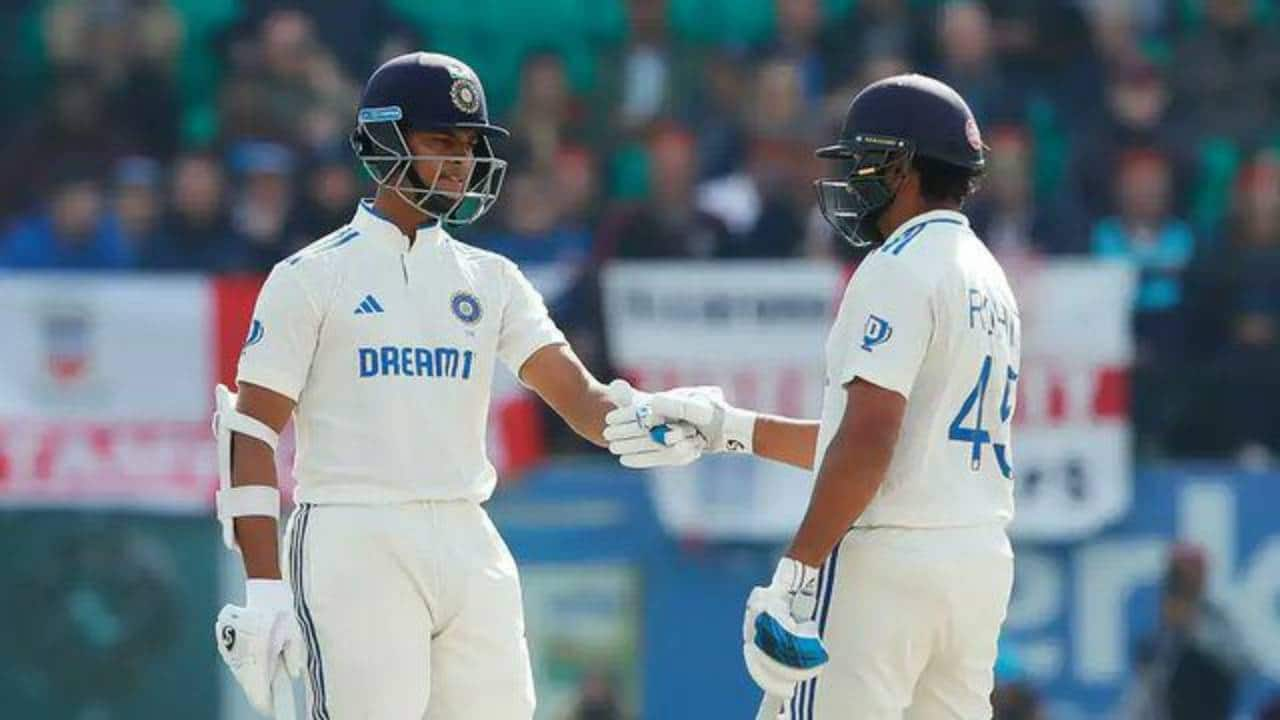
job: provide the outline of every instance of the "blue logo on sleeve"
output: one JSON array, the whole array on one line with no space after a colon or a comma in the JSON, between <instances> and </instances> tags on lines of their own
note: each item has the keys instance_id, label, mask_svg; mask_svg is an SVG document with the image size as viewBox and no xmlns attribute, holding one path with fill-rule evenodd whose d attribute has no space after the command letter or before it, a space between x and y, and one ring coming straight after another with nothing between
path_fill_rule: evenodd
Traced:
<instances>
[{"instance_id":1,"label":"blue logo on sleeve","mask_svg":"<svg viewBox=\"0 0 1280 720\"><path fill-rule=\"evenodd\" d=\"M886 320L871 313L868 318L864 330L864 334L861 347L864 351L871 352L874 347L887 342L891 338L893 331L891 324Z\"/></svg>"},{"instance_id":2,"label":"blue logo on sleeve","mask_svg":"<svg viewBox=\"0 0 1280 720\"><path fill-rule=\"evenodd\" d=\"M251 346L258 343L263 339L265 332L262 324L258 319L254 318L251 322L250 328L242 347L242 352Z\"/></svg>"}]
</instances>

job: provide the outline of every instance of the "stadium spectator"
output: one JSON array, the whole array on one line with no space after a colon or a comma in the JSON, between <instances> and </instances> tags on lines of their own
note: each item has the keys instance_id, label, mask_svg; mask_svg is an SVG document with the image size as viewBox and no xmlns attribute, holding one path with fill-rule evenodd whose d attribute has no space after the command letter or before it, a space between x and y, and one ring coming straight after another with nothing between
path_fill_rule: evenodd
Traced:
<instances>
[{"instance_id":1,"label":"stadium spectator","mask_svg":"<svg viewBox=\"0 0 1280 720\"><path fill-rule=\"evenodd\" d=\"M675 112L682 100L684 79L693 68L685 67L688 59L682 50L674 46L669 27L666 0L629 0L625 3L628 28L626 41L615 53L606 56L602 74L609 86L605 94L606 107L615 109L605 116L626 133L641 130L657 119Z\"/></svg>"},{"instance_id":2,"label":"stadium spectator","mask_svg":"<svg viewBox=\"0 0 1280 720\"><path fill-rule=\"evenodd\" d=\"M294 155L287 147L273 143L247 142L237 146L231 153L231 167L237 178L238 191L233 198L231 216L233 229L246 243L250 267L266 272L277 262L301 247L302 241L291 237L288 231L288 222L292 215Z\"/></svg>"},{"instance_id":3,"label":"stadium spectator","mask_svg":"<svg viewBox=\"0 0 1280 720\"><path fill-rule=\"evenodd\" d=\"M988 163L979 192L966 207L974 228L991 250L1004 261L1017 259L1046 252L1063 252L1070 249L1069 243L1073 233L1062 224L1066 221L1050 217L1049 212L1035 201L1031 171L1033 152L1027 131L1021 126L1005 125L987 129L985 137L991 148Z\"/></svg>"},{"instance_id":4,"label":"stadium spectator","mask_svg":"<svg viewBox=\"0 0 1280 720\"><path fill-rule=\"evenodd\" d=\"M177 157L171 176L171 189L168 211L163 221L160 236L143 249L142 266L150 270L227 272L249 270L246 247L242 239L237 237L231 226L224 173L216 156L205 152L193 152Z\"/></svg>"},{"instance_id":5,"label":"stadium spectator","mask_svg":"<svg viewBox=\"0 0 1280 720\"><path fill-rule=\"evenodd\" d=\"M512 139L504 145L510 150L504 155L514 163L539 171L548 171L561 145L578 136L582 109L572 96L564 61L555 51L540 51L531 52L523 62L519 95L510 123Z\"/></svg>"},{"instance_id":6,"label":"stadium spectator","mask_svg":"<svg viewBox=\"0 0 1280 720\"><path fill-rule=\"evenodd\" d=\"M55 69L52 90L46 106L30 114L25 121L2 145L0 169L0 216L11 218L31 210L42 199L53 183L55 160L74 162L89 167L107 168L133 144L106 114L105 101L89 70L82 66L67 66Z\"/></svg>"},{"instance_id":7,"label":"stadium spectator","mask_svg":"<svg viewBox=\"0 0 1280 720\"><path fill-rule=\"evenodd\" d=\"M113 213L119 220L121 230L132 251L137 252L153 241L159 229L163 201L159 188L162 179L160 166L154 159L141 156L131 156L123 159L116 164L112 194Z\"/></svg>"},{"instance_id":8,"label":"stadium spectator","mask_svg":"<svg viewBox=\"0 0 1280 720\"><path fill-rule=\"evenodd\" d=\"M1176 49L1175 91L1189 102L1198 136L1220 136L1247 143L1268 140L1265 135L1274 129L1277 94L1280 90L1280 46L1275 41L1275 28L1253 20L1250 0L1205 0L1206 22L1184 37Z\"/></svg>"},{"instance_id":9,"label":"stadium spectator","mask_svg":"<svg viewBox=\"0 0 1280 720\"><path fill-rule=\"evenodd\" d=\"M1247 143L1269 140L1266 135L1275 129L1276 95L1280 90L1280 48L1275 41L1275 29L1253 20L1250 0L1205 0L1206 22L1191 31L1180 42L1175 56L1178 73L1173 74L1177 93L1189 101L1199 137L1220 136Z\"/></svg>"},{"instance_id":10,"label":"stadium spectator","mask_svg":"<svg viewBox=\"0 0 1280 720\"><path fill-rule=\"evenodd\" d=\"M1242 171L1236 187L1236 206L1233 220L1219 250L1206 255L1188 279L1189 287L1187 325L1196 329L1194 361L1200 364L1203 381L1194 405L1187 413L1176 446L1190 456L1236 455L1242 459L1255 458L1266 460L1280 454L1280 409L1274 399L1280 396L1280 383L1272 370L1280 365L1280 231L1280 159L1273 153L1262 153Z\"/></svg>"},{"instance_id":11,"label":"stadium spectator","mask_svg":"<svg viewBox=\"0 0 1280 720\"><path fill-rule=\"evenodd\" d=\"M800 136L813 134L816 118L811 112L811 107L805 97L803 68L792 60L780 58L766 61L757 66L749 100L751 111L749 117L749 125L754 134L776 136L787 135Z\"/></svg>"},{"instance_id":12,"label":"stadium spectator","mask_svg":"<svg viewBox=\"0 0 1280 720\"><path fill-rule=\"evenodd\" d=\"M313 154L299 176L303 190L289 223L290 245L298 247L308 244L348 223L360 198L360 186L351 161L350 149L344 145L333 144Z\"/></svg>"},{"instance_id":13,"label":"stadium spectator","mask_svg":"<svg viewBox=\"0 0 1280 720\"><path fill-rule=\"evenodd\" d=\"M836 32L856 54L855 63L865 66L872 58L889 56L905 58L919 56L916 37L919 18L913 17L909 0L863 0L856 3Z\"/></svg>"},{"instance_id":14,"label":"stadium spectator","mask_svg":"<svg viewBox=\"0 0 1280 720\"><path fill-rule=\"evenodd\" d=\"M1134 331L1138 346L1137 365L1148 364L1162 357L1175 356L1183 350L1186 331L1179 314L1183 301L1183 279L1196 248L1195 238L1189 225L1171 212L1172 177L1168 159L1157 151L1148 149L1131 149L1120 154L1117 193L1118 214L1101 220L1093 228L1092 243L1094 256L1123 261L1133 266L1140 274L1134 309Z\"/></svg>"},{"instance_id":15,"label":"stadium spectator","mask_svg":"<svg viewBox=\"0 0 1280 720\"><path fill-rule=\"evenodd\" d=\"M1250 666L1244 639L1224 611L1206 597L1207 558L1202 548L1181 543L1172 549L1168 562L1156 629L1140 643L1135 676L1126 694L1119 717L1129 720L1227 720L1232 717L1239 685Z\"/></svg>"},{"instance_id":16,"label":"stadium spectator","mask_svg":"<svg viewBox=\"0 0 1280 720\"><path fill-rule=\"evenodd\" d=\"M554 188L561 196L565 224L586 229L594 228L598 220L600 209L600 181L597 159L588 147L576 145L568 145L561 148L554 165Z\"/></svg>"},{"instance_id":17,"label":"stadium spectator","mask_svg":"<svg viewBox=\"0 0 1280 720\"><path fill-rule=\"evenodd\" d=\"M334 140L322 131L348 125L355 88L342 76L340 67L332 54L316 42L312 18L303 10L286 8L273 11L264 18L257 34L238 39L230 47L231 78L224 87L221 100L224 138L229 142L252 140L319 145Z\"/></svg>"},{"instance_id":18,"label":"stadium spectator","mask_svg":"<svg viewBox=\"0 0 1280 720\"><path fill-rule=\"evenodd\" d=\"M0 267L33 270L97 270L126 269L134 264L135 256L121 232L118 221L108 210L102 184L91 168L73 163L60 167L49 194L48 207L21 221L0 239Z\"/></svg>"},{"instance_id":19,"label":"stadium spectator","mask_svg":"<svg viewBox=\"0 0 1280 720\"><path fill-rule=\"evenodd\" d=\"M993 37L999 62L1010 86L1025 95L1043 94L1050 102L1057 116L1074 132L1090 118L1090 113L1077 112L1079 108L1097 107L1101 104L1104 70L1083 4L1064 2L1026 2L1022 0L987 0L992 13Z\"/></svg>"},{"instance_id":20,"label":"stadium spectator","mask_svg":"<svg viewBox=\"0 0 1280 720\"><path fill-rule=\"evenodd\" d=\"M797 255L805 236L805 217L815 198L809 181L798 173L809 166L796 160L812 156L812 144L791 138L758 135L750 140L748 164L742 172L706 183L698 189L698 207L722 220L730 234L716 254L725 258L762 257L785 257Z\"/></svg>"},{"instance_id":21,"label":"stadium spectator","mask_svg":"<svg viewBox=\"0 0 1280 720\"><path fill-rule=\"evenodd\" d=\"M1185 209L1180 200L1187 196L1194 162L1192 138L1175 113L1172 94L1163 73L1152 64L1144 62L1117 69L1106 89L1105 103L1099 113L1087 113L1087 126L1074 144L1074 152L1069 164L1065 201L1090 224L1115 212L1115 163L1125 148L1142 147L1157 149L1168 159L1173 176L1172 201L1179 212Z\"/></svg>"},{"instance_id":22,"label":"stadium spectator","mask_svg":"<svg viewBox=\"0 0 1280 720\"><path fill-rule=\"evenodd\" d=\"M953 0L942 5L937 31L939 62L934 75L954 87L967 101L980 124L1021 119L1022 101L1007 82L996 58L991 16L985 4L973 0Z\"/></svg>"},{"instance_id":23,"label":"stadium spectator","mask_svg":"<svg viewBox=\"0 0 1280 720\"><path fill-rule=\"evenodd\" d=\"M833 32L831 23L824 24L822 3L818 0L774 0L774 10L777 26L775 35L761 50L761 56L787 60L799 69L804 101L808 104L821 102L825 93L836 80L848 72L851 65L850 56L853 51L846 38Z\"/></svg>"},{"instance_id":24,"label":"stadium spectator","mask_svg":"<svg viewBox=\"0 0 1280 720\"><path fill-rule=\"evenodd\" d=\"M703 179L722 177L738 169L742 161L741 148L745 143L747 132L745 127L744 108L748 103L742 92L747 76L743 55L726 49L718 49L710 54L700 68L701 78L698 95L700 100L690 108L691 123L696 137L696 149L698 156L698 176Z\"/></svg>"},{"instance_id":25,"label":"stadium spectator","mask_svg":"<svg viewBox=\"0 0 1280 720\"><path fill-rule=\"evenodd\" d=\"M557 187L556 177L543 174L518 173L507 178L504 183L504 201L501 227L477 239L476 244L499 253L524 267L530 265L555 265L574 272L588 262L591 256L591 236L583 226L564 223L564 209L565 195Z\"/></svg>"},{"instance_id":26,"label":"stadium spectator","mask_svg":"<svg viewBox=\"0 0 1280 720\"><path fill-rule=\"evenodd\" d=\"M697 207L694 202L696 173L692 134L681 126L669 124L654 131L649 143L650 165L650 196L637 206L618 210L601 231L603 246L608 253L620 258L710 258L720 251L727 237L727 232L721 221Z\"/></svg>"}]
</instances>

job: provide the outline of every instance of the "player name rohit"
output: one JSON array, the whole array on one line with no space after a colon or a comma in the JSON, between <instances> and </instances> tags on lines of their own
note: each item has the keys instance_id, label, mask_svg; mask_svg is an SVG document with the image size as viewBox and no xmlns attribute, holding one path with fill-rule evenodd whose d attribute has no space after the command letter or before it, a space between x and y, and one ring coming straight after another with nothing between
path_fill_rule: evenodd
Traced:
<instances>
[{"instance_id":1,"label":"player name rohit","mask_svg":"<svg viewBox=\"0 0 1280 720\"><path fill-rule=\"evenodd\" d=\"M475 352L452 347L419 347L386 345L374 347L357 347L359 374L361 378L385 376L430 377L470 379Z\"/></svg>"}]
</instances>

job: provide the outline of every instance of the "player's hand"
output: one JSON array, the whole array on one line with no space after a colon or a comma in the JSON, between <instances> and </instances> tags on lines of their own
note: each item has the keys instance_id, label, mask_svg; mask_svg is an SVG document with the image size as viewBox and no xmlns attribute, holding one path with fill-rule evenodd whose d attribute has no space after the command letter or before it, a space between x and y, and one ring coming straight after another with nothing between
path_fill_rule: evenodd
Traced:
<instances>
[{"instance_id":1,"label":"player's hand","mask_svg":"<svg viewBox=\"0 0 1280 720\"><path fill-rule=\"evenodd\" d=\"M635 390L625 380L615 380L609 387L610 398L618 407L608 413L603 434L611 452L617 455L622 466L638 469L685 465L697 460L706 448L706 441L692 425L682 422L664 422L651 411L650 404L653 394Z\"/></svg>"},{"instance_id":2,"label":"player's hand","mask_svg":"<svg viewBox=\"0 0 1280 720\"><path fill-rule=\"evenodd\" d=\"M817 600L816 595L819 569L805 565L793 559L785 557L779 562L769 587L754 587L748 598L743 627L743 653L748 672L759 687L771 696L790 698L796 684L808 681L821 673L828 660L828 655L818 633L818 624L813 618Z\"/></svg>"},{"instance_id":3,"label":"player's hand","mask_svg":"<svg viewBox=\"0 0 1280 720\"><path fill-rule=\"evenodd\" d=\"M694 426L707 442L707 451L714 453L727 452L752 453L756 413L735 407L725 401L722 389L716 386L696 386L675 388L664 392L654 394L649 403L654 419L660 422L686 422Z\"/></svg>"},{"instance_id":4,"label":"player's hand","mask_svg":"<svg viewBox=\"0 0 1280 720\"><path fill-rule=\"evenodd\" d=\"M281 664L290 675L297 677L304 663L303 639L294 614L292 593L285 581L249 579L246 590L246 606L225 605L219 614L215 626L215 638L221 656L244 691L251 705L263 715L270 716L273 711L272 682Z\"/></svg>"}]
</instances>

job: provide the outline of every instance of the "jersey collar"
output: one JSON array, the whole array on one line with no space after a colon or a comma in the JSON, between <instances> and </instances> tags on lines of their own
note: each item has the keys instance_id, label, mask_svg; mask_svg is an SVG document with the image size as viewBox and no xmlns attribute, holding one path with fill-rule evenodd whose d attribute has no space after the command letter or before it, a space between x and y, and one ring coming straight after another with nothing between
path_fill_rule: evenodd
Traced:
<instances>
[{"instance_id":1,"label":"jersey collar","mask_svg":"<svg viewBox=\"0 0 1280 720\"><path fill-rule=\"evenodd\" d=\"M923 223L936 222L946 222L960 225L969 228L969 219L962 213L957 211L945 209L936 209L919 214L903 222L883 244L887 245L898 238L907 230Z\"/></svg>"},{"instance_id":2,"label":"jersey collar","mask_svg":"<svg viewBox=\"0 0 1280 720\"><path fill-rule=\"evenodd\" d=\"M369 236L399 252L410 250L407 239L397 226L378 212L374 207L371 199L366 198L360 201L350 226L360 231L361 235ZM418 226L413 247L438 244L447 240L448 236L438 221L429 221Z\"/></svg>"}]
</instances>

